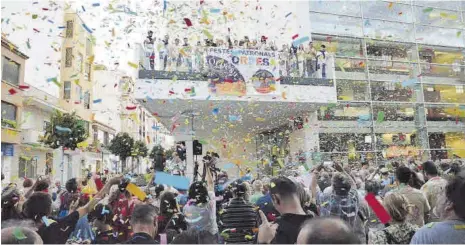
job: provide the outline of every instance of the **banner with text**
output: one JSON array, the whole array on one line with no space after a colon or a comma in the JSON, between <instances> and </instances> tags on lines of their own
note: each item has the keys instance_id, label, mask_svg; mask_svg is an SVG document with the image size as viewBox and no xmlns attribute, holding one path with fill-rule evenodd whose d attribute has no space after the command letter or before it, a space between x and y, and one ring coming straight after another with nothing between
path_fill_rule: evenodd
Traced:
<instances>
[{"instance_id":1,"label":"banner with text","mask_svg":"<svg viewBox=\"0 0 465 245\"><path fill-rule=\"evenodd\" d=\"M252 95L275 95L279 94L279 65L277 52L256 50L217 48L207 48L206 59L208 70L208 75L210 92L217 95L228 95L243 96L247 94Z\"/></svg>"}]
</instances>

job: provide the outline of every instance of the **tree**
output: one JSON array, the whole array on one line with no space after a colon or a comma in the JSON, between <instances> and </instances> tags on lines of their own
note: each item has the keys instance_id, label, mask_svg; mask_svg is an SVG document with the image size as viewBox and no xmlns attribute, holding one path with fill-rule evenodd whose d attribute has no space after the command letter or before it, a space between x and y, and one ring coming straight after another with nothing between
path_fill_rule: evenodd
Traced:
<instances>
[{"instance_id":1,"label":"tree","mask_svg":"<svg viewBox=\"0 0 465 245\"><path fill-rule=\"evenodd\" d=\"M62 160L61 165L62 177L61 179L64 183L64 149L68 148L72 150L75 150L80 142L84 142L88 137L88 133L83 120L82 120L74 113L62 113L58 110L50 117L50 123L46 127L44 137L39 140L41 142L53 149L62 148Z\"/></svg>"},{"instance_id":2,"label":"tree","mask_svg":"<svg viewBox=\"0 0 465 245\"><path fill-rule=\"evenodd\" d=\"M119 157L122 162L122 172L126 167L126 159L131 155L134 143L134 139L127 133L119 133L111 140L108 150L113 154L119 156Z\"/></svg>"},{"instance_id":3,"label":"tree","mask_svg":"<svg viewBox=\"0 0 465 245\"><path fill-rule=\"evenodd\" d=\"M85 141L88 137L88 132L84 125L84 121L79 118L75 113L63 113L56 111L51 117L50 122L47 126L45 130L45 134L41 142L50 147L54 149L61 147L68 148L74 151L77 147L78 143Z\"/></svg>"},{"instance_id":4,"label":"tree","mask_svg":"<svg viewBox=\"0 0 465 245\"><path fill-rule=\"evenodd\" d=\"M139 167L140 159L140 157L146 157L148 152L148 149L145 143L145 142L139 140L134 143L132 151L132 156L136 157L137 161L137 167ZM131 166L132 170L134 170L134 166Z\"/></svg>"},{"instance_id":5,"label":"tree","mask_svg":"<svg viewBox=\"0 0 465 245\"><path fill-rule=\"evenodd\" d=\"M163 171L164 167L164 164L163 164L166 158L165 155L165 151L163 147L159 145L155 145L152 149L149 156L152 162L152 165L156 171Z\"/></svg>"}]
</instances>

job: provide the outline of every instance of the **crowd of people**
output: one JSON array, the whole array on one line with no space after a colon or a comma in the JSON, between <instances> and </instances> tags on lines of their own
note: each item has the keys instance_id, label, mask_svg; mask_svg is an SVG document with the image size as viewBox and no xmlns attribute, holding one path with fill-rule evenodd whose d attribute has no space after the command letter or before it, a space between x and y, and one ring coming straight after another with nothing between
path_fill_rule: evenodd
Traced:
<instances>
[{"instance_id":1,"label":"crowd of people","mask_svg":"<svg viewBox=\"0 0 465 245\"><path fill-rule=\"evenodd\" d=\"M290 176L264 176L254 178L248 168L247 174L237 179L230 179L221 172L213 174L220 166L206 168L200 180L196 180L186 189L155 183L157 172L151 171L145 175L130 175L116 176L109 173L90 173L83 179L70 178L63 187L60 182L51 183L50 178L24 179L22 186L10 183L2 190L1 223L1 242L11 244L43 244L85 243L108 244L122 243L145 244L211 244L226 243L329 244L461 244L465 242L465 166L459 161L445 168L429 161L419 164L401 164L396 162L375 167L365 162L343 166L337 163L314 166L311 170ZM215 154L204 159L208 166L215 166L219 156Z\"/></svg>"},{"instance_id":2,"label":"crowd of people","mask_svg":"<svg viewBox=\"0 0 465 245\"><path fill-rule=\"evenodd\" d=\"M141 64L141 68L147 70L179 71L200 72L208 68L205 61L205 53L207 48L212 47L231 49L243 49L269 51L277 51L281 76L319 78L326 78L329 59L329 55L324 44L320 45L319 50L315 48L312 41L302 44L285 44L279 49L273 41L269 42L267 36L261 36L260 40L251 40L246 36L240 40L232 40L229 36L225 42L223 39L205 39L203 44L200 40L194 45L190 44L188 38L183 38L183 42L178 38L171 40L168 34L158 41L153 35L153 31L149 31L144 42L144 51L145 59Z\"/></svg>"}]
</instances>

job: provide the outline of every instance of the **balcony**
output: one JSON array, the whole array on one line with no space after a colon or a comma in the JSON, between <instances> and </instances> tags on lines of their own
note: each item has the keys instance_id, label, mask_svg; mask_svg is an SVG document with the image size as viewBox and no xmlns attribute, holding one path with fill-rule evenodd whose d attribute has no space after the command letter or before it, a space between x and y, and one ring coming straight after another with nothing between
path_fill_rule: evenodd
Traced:
<instances>
[{"instance_id":1,"label":"balcony","mask_svg":"<svg viewBox=\"0 0 465 245\"><path fill-rule=\"evenodd\" d=\"M303 54L299 53L293 55L287 52L277 52L269 50L235 49L229 49L225 47L185 47L179 46L179 52L173 51L174 47L168 47L168 51L162 49L155 53L150 49L138 43L136 52L140 61L138 75L138 79L195 80L193 81L206 80L225 80L246 79L251 78L265 74L253 74L253 71L266 70L270 71L266 75L279 79L281 85L331 86L334 86L335 73L334 58L332 54L328 53L323 62L321 57L318 62L316 58L306 58ZM249 66L248 72L241 68ZM269 60L265 61L268 56ZM317 65L320 69L316 69Z\"/></svg>"},{"instance_id":2,"label":"balcony","mask_svg":"<svg viewBox=\"0 0 465 245\"><path fill-rule=\"evenodd\" d=\"M26 144L40 144L39 140L42 136L43 138L44 133L45 132L34 129L23 129L21 133L21 143Z\"/></svg>"},{"instance_id":3,"label":"balcony","mask_svg":"<svg viewBox=\"0 0 465 245\"><path fill-rule=\"evenodd\" d=\"M136 49L138 64L128 64L138 69L135 97L139 102L146 103L154 100L169 101L173 99L214 100L250 101L252 99L262 102L282 102L333 103L337 101L335 81L336 74L334 54L325 52L324 58L321 52L316 60L316 56L308 55L303 51L297 51L297 54L286 53L268 50L242 49L231 49L220 47L197 47L169 46L166 51L163 47L155 53L152 49L139 44Z\"/></svg>"}]
</instances>

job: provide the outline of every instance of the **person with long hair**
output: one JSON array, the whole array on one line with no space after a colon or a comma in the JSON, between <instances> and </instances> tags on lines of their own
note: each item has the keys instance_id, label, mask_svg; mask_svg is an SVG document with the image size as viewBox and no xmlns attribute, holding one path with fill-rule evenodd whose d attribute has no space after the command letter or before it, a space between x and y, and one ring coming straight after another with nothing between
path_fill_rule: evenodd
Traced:
<instances>
[{"instance_id":1,"label":"person with long hair","mask_svg":"<svg viewBox=\"0 0 465 245\"><path fill-rule=\"evenodd\" d=\"M110 206L102 204L98 204L88 215L88 219L89 223L91 223L93 228L95 232L95 236L92 240L92 244L113 244L123 242L117 239L118 236L114 234L112 226L113 221L112 220L114 216Z\"/></svg>"},{"instance_id":2,"label":"person with long hair","mask_svg":"<svg viewBox=\"0 0 465 245\"><path fill-rule=\"evenodd\" d=\"M178 234L187 229L187 226L184 215L179 211L175 193L167 191L161 195L160 200L160 210L159 214L157 218L158 222L158 235L165 233L169 230L174 230Z\"/></svg>"},{"instance_id":3,"label":"person with long hair","mask_svg":"<svg viewBox=\"0 0 465 245\"><path fill-rule=\"evenodd\" d=\"M430 210L430 206L426 197L423 192L411 186L412 180L416 175L409 167L401 166L396 169L396 176L397 188L393 189L392 192L396 192L405 196L412 207L412 212L409 213L407 219L410 222L419 226L423 226L425 224L425 220L428 220L428 215Z\"/></svg>"},{"instance_id":4,"label":"person with long hair","mask_svg":"<svg viewBox=\"0 0 465 245\"><path fill-rule=\"evenodd\" d=\"M370 231L368 235L368 244L409 244L415 232L420 228L416 225L412 224L408 222L406 218L409 213L409 205L408 201L405 196L399 193L388 193L384 199L384 206L387 211L391 217L390 225L383 229L375 231Z\"/></svg>"},{"instance_id":5,"label":"person with long hair","mask_svg":"<svg viewBox=\"0 0 465 245\"><path fill-rule=\"evenodd\" d=\"M18 211L17 206L20 200L20 194L15 184L10 184L2 190L1 197L1 221L3 222L10 219L20 219L21 217L19 210Z\"/></svg>"},{"instance_id":6,"label":"person with long hair","mask_svg":"<svg viewBox=\"0 0 465 245\"><path fill-rule=\"evenodd\" d=\"M192 183L188 191L188 197L189 201L184 207L183 211L187 224L187 229L193 228L207 230L211 236L217 236L218 230L216 219L216 205L213 182L211 174L209 169L207 169L207 182L199 181Z\"/></svg>"}]
</instances>

